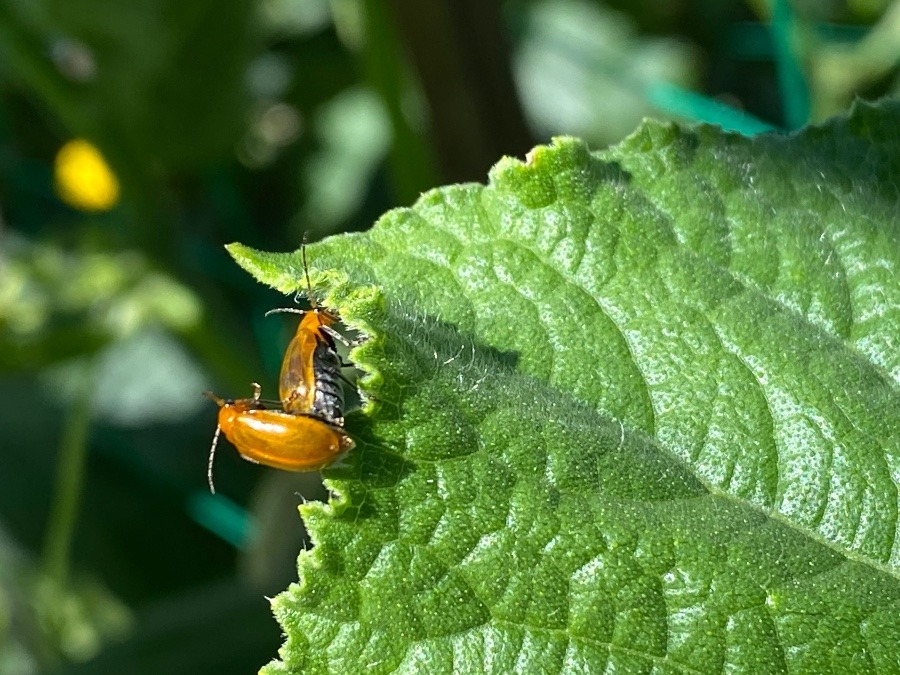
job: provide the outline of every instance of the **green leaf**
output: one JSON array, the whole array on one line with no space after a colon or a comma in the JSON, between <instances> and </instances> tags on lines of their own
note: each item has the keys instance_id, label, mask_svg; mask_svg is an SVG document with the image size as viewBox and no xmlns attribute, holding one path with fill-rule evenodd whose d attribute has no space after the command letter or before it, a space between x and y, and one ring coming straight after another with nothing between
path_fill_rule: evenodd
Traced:
<instances>
[{"instance_id":1,"label":"green leaf","mask_svg":"<svg viewBox=\"0 0 900 675\"><path fill-rule=\"evenodd\" d=\"M351 354L374 401L346 421L357 445L344 466L326 472L335 500L300 507L316 547L299 555L300 580L272 602L288 641L266 672L750 672L897 672L900 668L900 549L897 512L900 475L900 245L896 177L900 175L900 103L858 104L850 115L788 137L741 138L710 127L685 128L648 121L620 145L596 154L568 137L534 150L525 163L503 158L492 171L488 185L458 185L426 193L413 208L389 212L367 234L337 237L310 248L314 282L325 302L370 338ZM230 246L234 258L255 277L287 293L305 288L299 257Z\"/></svg>"}]
</instances>

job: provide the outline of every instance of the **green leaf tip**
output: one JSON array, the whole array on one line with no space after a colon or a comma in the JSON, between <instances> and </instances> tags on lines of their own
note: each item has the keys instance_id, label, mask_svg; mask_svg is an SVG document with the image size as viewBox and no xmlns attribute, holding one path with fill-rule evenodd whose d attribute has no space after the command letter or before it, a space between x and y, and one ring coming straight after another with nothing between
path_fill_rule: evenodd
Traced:
<instances>
[{"instance_id":1,"label":"green leaf tip","mask_svg":"<svg viewBox=\"0 0 900 675\"><path fill-rule=\"evenodd\" d=\"M351 328L373 338L366 317L374 312L384 312L384 297L375 285L351 285L347 275L338 269L328 268L328 261L316 260L316 253L311 253L309 275L314 293L324 286L324 292L320 298L317 294L317 301L338 311L342 319L351 321ZM226 246L226 250L241 267L259 281L286 294L307 292L306 282L300 250L289 253L273 253L263 252L235 242ZM310 246L311 251L317 250L317 246Z\"/></svg>"},{"instance_id":2,"label":"green leaf tip","mask_svg":"<svg viewBox=\"0 0 900 675\"><path fill-rule=\"evenodd\" d=\"M900 634L900 354L895 342L900 330L900 227L895 176L900 175L900 105L858 103L850 114L788 136L740 137L709 126L685 127L648 121L618 146L594 153L577 139L556 139L521 161L505 158L493 168L487 185L452 185L425 193L413 207L389 212L367 233L330 238L309 248L315 283L374 338L354 352L354 360L378 378L378 409L348 418L347 431L358 441L345 466L326 473L341 499L301 509L315 546L299 556L299 580L272 602L288 640L266 672L560 672L583 671L898 672ZM299 287L297 254L269 254L232 248L237 260L262 281L289 293Z\"/></svg>"},{"instance_id":3,"label":"green leaf tip","mask_svg":"<svg viewBox=\"0 0 900 675\"><path fill-rule=\"evenodd\" d=\"M272 287L284 293L290 293L305 289L305 280L302 262L299 252L291 253L267 253L243 245L239 243L226 244L226 249L235 261L246 271L259 281Z\"/></svg>"}]
</instances>

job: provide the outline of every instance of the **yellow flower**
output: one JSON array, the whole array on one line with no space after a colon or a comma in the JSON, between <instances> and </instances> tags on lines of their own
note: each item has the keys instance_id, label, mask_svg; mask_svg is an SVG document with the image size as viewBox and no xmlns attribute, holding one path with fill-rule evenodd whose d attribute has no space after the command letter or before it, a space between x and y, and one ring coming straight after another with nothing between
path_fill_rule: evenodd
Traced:
<instances>
[{"instance_id":1,"label":"yellow flower","mask_svg":"<svg viewBox=\"0 0 900 675\"><path fill-rule=\"evenodd\" d=\"M119 185L118 180L97 148L84 139L75 139L65 144L57 153L54 164L56 190L62 200L74 208L85 211L102 211L110 209L119 201Z\"/></svg>"}]
</instances>

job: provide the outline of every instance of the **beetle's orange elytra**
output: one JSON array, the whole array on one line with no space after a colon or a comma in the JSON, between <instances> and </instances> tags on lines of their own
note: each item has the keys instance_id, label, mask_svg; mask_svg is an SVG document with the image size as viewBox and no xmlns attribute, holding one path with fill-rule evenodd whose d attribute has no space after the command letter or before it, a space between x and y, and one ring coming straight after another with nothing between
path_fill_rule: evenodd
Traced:
<instances>
[{"instance_id":1,"label":"beetle's orange elytra","mask_svg":"<svg viewBox=\"0 0 900 675\"><path fill-rule=\"evenodd\" d=\"M233 444L243 458L252 462L288 471L314 471L327 467L355 445L352 439L339 427L317 417L264 408L259 398L260 388L255 383L253 398L232 400L222 399L209 392L204 394L219 405L218 423L210 450L207 476L211 492L215 493L213 478L213 465L215 452L221 432Z\"/></svg>"}]
</instances>

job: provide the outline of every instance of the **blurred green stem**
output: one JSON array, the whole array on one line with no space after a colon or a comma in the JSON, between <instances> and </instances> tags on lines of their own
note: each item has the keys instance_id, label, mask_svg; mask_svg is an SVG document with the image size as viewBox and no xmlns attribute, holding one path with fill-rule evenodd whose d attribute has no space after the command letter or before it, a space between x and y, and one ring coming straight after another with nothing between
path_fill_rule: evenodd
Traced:
<instances>
[{"instance_id":1,"label":"blurred green stem","mask_svg":"<svg viewBox=\"0 0 900 675\"><path fill-rule=\"evenodd\" d=\"M808 84L800 62L800 55L797 47L798 21L788 0L771 0L771 25L779 83L786 125L790 129L798 129L809 121L811 107Z\"/></svg>"},{"instance_id":2,"label":"blurred green stem","mask_svg":"<svg viewBox=\"0 0 900 675\"><path fill-rule=\"evenodd\" d=\"M404 98L410 98L410 77L399 46L399 38L391 17L382 0L363 0L361 5L364 15L365 35L361 57L365 79L381 97L387 109L393 133L393 145L389 161L390 172L395 194L395 203L403 204L412 203L419 195L437 182L436 171L428 144L423 135L413 128L404 111Z\"/></svg>"},{"instance_id":3,"label":"blurred green stem","mask_svg":"<svg viewBox=\"0 0 900 675\"><path fill-rule=\"evenodd\" d=\"M881 17L862 38L852 42L825 39L816 52L811 62L812 91L815 97L815 119L823 119L844 110L857 92L882 78L888 78L900 61L900 0L894 0L885 10Z\"/></svg>"},{"instance_id":4,"label":"blurred green stem","mask_svg":"<svg viewBox=\"0 0 900 675\"><path fill-rule=\"evenodd\" d=\"M478 0L376 0L386 7L393 19L403 45L419 78L429 108L432 136L445 182L480 181L501 155L523 156L535 145L525 120L513 80L505 29L501 16L501 3Z\"/></svg>"},{"instance_id":5,"label":"blurred green stem","mask_svg":"<svg viewBox=\"0 0 900 675\"><path fill-rule=\"evenodd\" d=\"M65 585L69 569L71 546L80 506L86 458L86 450L91 417L92 394L95 377L94 362L90 361L81 366L74 376L75 384L61 439L53 501L43 549L43 566L45 574L60 585Z\"/></svg>"}]
</instances>

